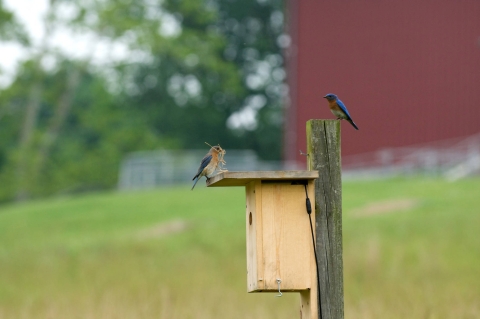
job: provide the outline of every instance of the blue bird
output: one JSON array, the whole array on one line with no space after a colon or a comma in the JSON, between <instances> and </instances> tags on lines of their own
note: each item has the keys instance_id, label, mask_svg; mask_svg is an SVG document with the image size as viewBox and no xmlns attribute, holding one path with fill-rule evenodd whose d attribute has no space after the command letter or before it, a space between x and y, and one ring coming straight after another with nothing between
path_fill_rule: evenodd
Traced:
<instances>
[{"instance_id":1,"label":"blue bird","mask_svg":"<svg viewBox=\"0 0 480 319\"><path fill-rule=\"evenodd\" d=\"M358 129L357 125L353 122L353 121L346 107L342 101L334 94L329 93L323 97L326 98L329 104L329 107L332 113L340 120L347 120L357 131Z\"/></svg>"},{"instance_id":2,"label":"blue bird","mask_svg":"<svg viewBox=\"0 0 480 319\"><path fill-rule=\"evenodd\" d=\"M217 168L220 163L220 168L223 162L224 164L223 156L225 155L226 151L219 146L213 146L209 151L203 158L199 167L197 173L192 180L194 180L194 183L191 189L192 191L199 179L204 175L208 181L213 174Z\"/></svg>"}]
</instances>

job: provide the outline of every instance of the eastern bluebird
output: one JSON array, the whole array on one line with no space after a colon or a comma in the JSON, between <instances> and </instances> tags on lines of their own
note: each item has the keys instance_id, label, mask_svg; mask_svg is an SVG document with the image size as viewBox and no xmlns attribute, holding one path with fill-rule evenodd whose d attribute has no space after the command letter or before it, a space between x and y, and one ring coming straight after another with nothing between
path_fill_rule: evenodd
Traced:
<instances>
[{"instance_id":1,"label":"eastern bluebird","mask_svg":"<svg viewBox=\"0 0 480 319\"><path fill-rule=\"evenodd\" d=\"M208 181L215 171L220 164L220 169L224 163L223 156L225 155L226 151L219 146L213 146L209 151L203 158L199 167L197 173L192 180L195 181L191 189L192 191L199 179L204 175Z\"/></svg>"},{"instance_id":2,"label":"eastern bluebird","mask_svg":"<svg viewBox=\"0 0 480 319\"><path fill-rule=\"evenodd\" d=\"M323 97L327 99L327 100L329 104L329 107L332 113L340 120L346 120L357 130L359 129L353 121L346 107L342 101L334 94L330 93Z\"/></svg>"}]
</instances>

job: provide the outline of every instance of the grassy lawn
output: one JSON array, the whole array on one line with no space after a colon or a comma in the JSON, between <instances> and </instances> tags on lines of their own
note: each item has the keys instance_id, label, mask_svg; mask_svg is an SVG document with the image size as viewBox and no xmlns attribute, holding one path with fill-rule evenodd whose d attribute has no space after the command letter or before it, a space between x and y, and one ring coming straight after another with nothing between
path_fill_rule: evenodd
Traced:
<instances>
[{"instance_id":1,"label":"grassy lawn","mask_svg":"<svg viewBox=\"0 0 480 319\"><path fill-rule=\"evenodd\" d=\"M244 219L245 196L243 188L204 188L201 182L193 192L187 186L142 192L120 193L116 192L73 197L65 197L16 205L0 206L0 318L142 318L201 318L299 318L298 294L286 294L281 298L275 298L273 294L246 294L245 230ZM452 183L437 179L392 179L387 180L346 182L343 191L343 206L345 309L345 318L480 318L480 179L473 179Z\"/></svg>"}]
</instances>

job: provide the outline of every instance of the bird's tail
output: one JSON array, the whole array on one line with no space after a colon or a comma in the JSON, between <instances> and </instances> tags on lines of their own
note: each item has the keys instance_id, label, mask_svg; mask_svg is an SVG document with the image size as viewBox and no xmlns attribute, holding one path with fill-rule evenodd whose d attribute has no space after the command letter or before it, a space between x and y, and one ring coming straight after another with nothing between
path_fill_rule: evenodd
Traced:
<instances>
[{"instance_id":1,"label":"bird's tail","mask_svg":"<svg viewBox=\"0 0 480 319\"><path fill-rule=\"evenodd\" d=\"M195 177L197 178L194 178L194 183L191 189L192 190L193 190L195 186L199 179L199 177Z\"/></svg>"},{"instance_id":2,"label":"bird's tail","mask_svg":"<svg viewBox=\"0 0 480 319\"><path fill-rule=\"evenodd\" d=\"M346 120L357 130L359 130L359 129L355 123L354 123L352 119L350 119L350 118Z\"/></svg>"}]
</instances>

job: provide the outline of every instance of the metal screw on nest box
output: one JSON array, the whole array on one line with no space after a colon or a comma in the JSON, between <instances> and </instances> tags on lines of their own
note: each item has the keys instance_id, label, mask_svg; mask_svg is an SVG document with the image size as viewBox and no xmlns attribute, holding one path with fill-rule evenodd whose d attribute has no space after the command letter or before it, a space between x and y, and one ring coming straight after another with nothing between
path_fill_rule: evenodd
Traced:
<instances>
[{"instance_id":1,"label":"metal screw on nest box","mask_svg":"<svg viewBox=\"0 0 480 319\"><path fill-rule=\"evenodd\" d=\"M278 284L278 290L279 294L275 296L277 297L281 297L283 295L281 291L280 285L282 281L280 280L282 279L277 278L276 280Z\"/></svg>"}]
</instances>

